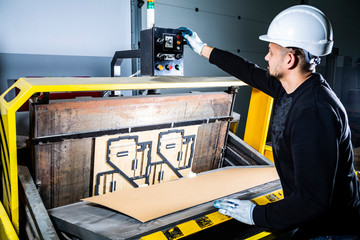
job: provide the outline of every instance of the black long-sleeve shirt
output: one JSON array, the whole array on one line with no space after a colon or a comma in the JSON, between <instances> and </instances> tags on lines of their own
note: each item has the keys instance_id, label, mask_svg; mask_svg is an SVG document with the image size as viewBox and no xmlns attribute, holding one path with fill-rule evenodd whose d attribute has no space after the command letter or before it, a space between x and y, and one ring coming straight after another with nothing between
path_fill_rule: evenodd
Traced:
<instances>
[{"instance_id":1,"label":"black long-sleeve shirt","mask_svg":"<svg viewBox=\"0 0 360 240\"><path fill-rule=\"evenodd\" d=\"M235 77L264 92L274 98L273 112L272 139L274 161L282 186L284 194L284 200L262 206L255 206L253 213L253 218L256 225L276 229L285 229L299 227L302 231L311 235L332 235L348 233L360 233L360 189L359 182L353 167L353 150L351 142L351 136L346 112L340 101L320 74L315 73L303 83L291 94L287 94L278 79L269 76L266 71L238 56L215 48L211 53L209 61Z\"/></svg>"}]
</instances>

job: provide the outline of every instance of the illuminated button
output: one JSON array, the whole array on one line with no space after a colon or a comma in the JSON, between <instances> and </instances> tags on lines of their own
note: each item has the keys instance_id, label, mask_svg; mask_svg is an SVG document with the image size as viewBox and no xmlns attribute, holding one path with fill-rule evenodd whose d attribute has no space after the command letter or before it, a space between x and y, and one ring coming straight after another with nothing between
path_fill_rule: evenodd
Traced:
<instances>
[{"instance_id":1,"label":"illuminated button","mask_svg":"<svg viewBox=\"0 0 360 240\"><path fill-rule=\"evenodd\" d=\"M155 67L156 69L160 71L163 70L163 66L159 64L158 63Z\"/></svg>"},{"instance_id":2,"label":"illuminated button","mask_svg":"<svg viewBox=\"0 0 360 240\"><path fill-rule=\"evenodd\" d=\"M177 35L177 39L180 39L182 37L179 35Z\"/></svg>"},{"instance_id":3,"label":"illuminated button","mask_svg":"<svg viewBox=\"0 0 360 240\"><path fill-rule=\"evenodd\" d=\"M164 67L168 70L171 70L173 68L172 65L167 65Z\"/></svg>"},{"instance_id":4,"label":"illuminated button","mask_svg":"<svg viewBox=\"0 0 360 240\"><path fill-rule=\"evenodd\" d=\"M177 70L181 70L182 68L182 66L177 64L176 66L175 64L175 69Z\"/></svg>"},{"instance_id":5,"label":"illuminated button","mask_svg":"<svg viewBox=\"0 0 360 240\"><path fill-rule=\"evenodd\" d=\"M180 45L181 43L181 41L177 41L177 45Z\"/></svg>"}]
</instances>

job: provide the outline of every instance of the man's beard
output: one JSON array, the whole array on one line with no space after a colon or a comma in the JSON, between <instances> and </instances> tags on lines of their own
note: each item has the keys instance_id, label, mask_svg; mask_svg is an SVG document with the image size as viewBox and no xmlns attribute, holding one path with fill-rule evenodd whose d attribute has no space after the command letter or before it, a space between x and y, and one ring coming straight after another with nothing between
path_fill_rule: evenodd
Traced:
<instances>
[{"instance_id":1,"label":"man's beard","mask_svg":"<svg viewBox=\"0 0 360 240\"><path fill-rule=\"evenodd\" d=\"M283 72L281 71L277 71L278 67L277 65L275 68L275 73L271 74L270 72L270 68L268 65L266 75L267 78L273 77L279 79L283 78Z\"/></svg>"}]
</instances>

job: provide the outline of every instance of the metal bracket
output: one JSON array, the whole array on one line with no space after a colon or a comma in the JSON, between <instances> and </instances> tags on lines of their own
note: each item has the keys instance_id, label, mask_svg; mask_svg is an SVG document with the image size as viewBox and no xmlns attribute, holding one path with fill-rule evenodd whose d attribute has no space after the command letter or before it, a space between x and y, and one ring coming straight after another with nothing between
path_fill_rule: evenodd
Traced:
<instances>
[{"instance_id":1,"label":"metal bracket","mask_svg":"<svg viewBox=\"0 0 360 240\"><path fill-rule=\"evenodd\" d=\"M231 88L230 86L226 92L230 94L234 94L238 93L238 91L239 87L236 87L232 86Z\"/></svg>"},{"instance_id":2,"label":"metal bracket","mask_svg":"<svg viewBox=\"0 0 360 240\"><path fill-rule=\"evenodd\" d=\"M121 74L121 65L123 61L123 59L130 58L140 58L141 56L140 48L135 50L117 51L115 53L112 59L111 64L111 77L119 77Z\"/></svg>"},{"instance_id":3,"label":"metal bracket","mask_svg":"<svg viewBox=\"0 0 360 240\"><path fill-rule=\"evenodd\" d=\"M137 50L116 51L112 59L111 64L111 77L120 77L121 75L121 65L123 61L123 59L132 58L132 59L136 58L140 58L141 54L140 49L135 49ZM109 93L103 95L116 96L120 96L122 95L127 96L138 95L133 93L133 91L129 90L126 90L122 91L113 91Z\"/></svg>"}]
</instances>

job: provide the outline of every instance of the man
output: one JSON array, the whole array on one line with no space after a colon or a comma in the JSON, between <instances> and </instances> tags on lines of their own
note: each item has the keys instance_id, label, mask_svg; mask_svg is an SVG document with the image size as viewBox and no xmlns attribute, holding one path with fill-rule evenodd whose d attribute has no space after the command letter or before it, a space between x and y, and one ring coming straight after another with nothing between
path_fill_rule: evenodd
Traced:
<instances>
[{"instance_id":1,"label":"man","mask_svg":"<svg viewBox=\"0 0 360 240\"><path fill-rule=\"evenodd\" d=\"M326 239L332 239L326 236L337 237L341 239L356 239L360 231L360 189L359 182L353 167L353 152L347 116L344 107L321 75L315 72L315 66L320 63L320 57L330 53L333 45L331 23L321 11L308 5L298 5L285 10L276 16L270 25L267 34L259 37L262 40L269 42L269 50L265 58L268 63L267 71L233 54L208 46L200 40L196 33L186 28L181 28L184 37L191 48L225 71L274 98L272 136L272 142L275 165L280 178L284 194L283 200L262 206L255 206L250 200L224 199L216 201L214 205L222 213L245 223L273 229L299 229L295 235L299 239L307 239L322 236Z\"/></svg>"}]
</instances>

